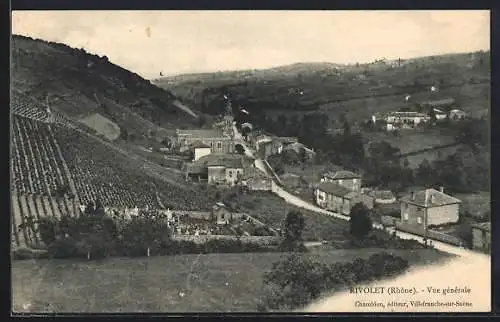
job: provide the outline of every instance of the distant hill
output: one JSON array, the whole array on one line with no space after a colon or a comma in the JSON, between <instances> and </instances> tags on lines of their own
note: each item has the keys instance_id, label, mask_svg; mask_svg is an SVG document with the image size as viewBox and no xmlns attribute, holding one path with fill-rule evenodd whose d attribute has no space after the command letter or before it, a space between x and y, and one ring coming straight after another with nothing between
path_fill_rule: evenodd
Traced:
<instances>
[{"instance_id":1,"label":"distant hill","mask_svg":"<svg viewBox=\"0 0 500 322\"><path fill-rule=\"evenodd\" d=\"M210 113L214 100L218 100L222 92L230 93L238 104L242 104L251 109L256 108L268 110L273 109L284 110L311 111L332 102L340 102L369 97L411 94L428 91L430 86L437 86L441 88L456 88L469 84L490 84L490 51L424 57L398 61L379 60L369 64L342 65L331 63L300 63L261 70L225 72L206 74L198 74L182 75L154 80L155 84L172 92L186 103L203 112Z\"/></svg>"},{"instance_id":2,"label":"distant hill","mask_svg":"<svg viewBox=\"0 0 500 322\"><path fill-rule=\"evenodd\" d=\"M63 44L38 40L23 36L13 35L12 40L12 87L13 95L26 96L40 105L49 105L51 109L61 112L71 119L95 125L95 130L116 128L125 129L128 133L145 136L151 130L156 130L160 127L167 129L173 129L183 125L190 126L195 122L196 115L179 104L175 96L170 92L158 87L136 74L111 63L105 55L101 57L88 53L82 49L75 49ZM114 137L116 133L100 133L105 136Z\"/></svg>"}]
</instances>

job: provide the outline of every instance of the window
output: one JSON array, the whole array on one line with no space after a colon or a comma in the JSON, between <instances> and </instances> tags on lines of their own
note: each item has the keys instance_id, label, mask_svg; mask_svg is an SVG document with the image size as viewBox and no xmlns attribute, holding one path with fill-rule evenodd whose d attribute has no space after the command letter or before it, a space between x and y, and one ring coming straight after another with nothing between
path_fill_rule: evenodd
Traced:
<instances>
[{"instance_id":1,"label":"window","mask_svg":"<svg viewBox=\"0 0 500 322\"><path fill-rule=\"evenodd\" d=\"M421 217L417 217L417 222L418 224L422 224L422 218Z\"/></svg>"},{"instance_id":2,"label":"window","mask_svg":"<svg viewBox=\"0 0 500 322\"><path fill-rule=\"evenodd\" d=\"M408 221L408 216L409 218L408 213L409 212L405 212L403 215L403 219L406 221Z\"/></svg>"},{"instance_id":3,"label":"window","mask_svg":"<svg viewBox=\"0 0 500 322\"><path fill-rule=\"evenodd\" d=\"M222 148L222 142L217 142L217 148L220 149Z\"/></svg>"},{"instance_id":4,"label":"window","mask_svg":"<svg viewBox=\"0 0 500 322\"><path fill-rule=\"evenodd\" d=\"M228 173L230 178L232 178L233 174L232 170L229 170Z\"/></svg>"}]
</instances>

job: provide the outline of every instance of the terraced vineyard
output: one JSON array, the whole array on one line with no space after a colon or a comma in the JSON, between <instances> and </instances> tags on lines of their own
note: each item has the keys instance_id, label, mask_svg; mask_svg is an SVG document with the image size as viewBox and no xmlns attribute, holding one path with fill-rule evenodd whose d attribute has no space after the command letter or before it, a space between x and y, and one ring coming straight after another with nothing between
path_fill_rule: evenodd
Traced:
<instances>
[{"instance_id":1,"label":"terraced vineyard","mask_svg":"<svg viewBox=\"0 0 500 322\"><path fill-rule=\"evenodd\" d=\"M99 199L105 207L116 208L142 208L159 209L165 207L181 210L195 210L209 208L215 201L215 193L200 190L196 187L185 185L180 174L147 162L137 155L133 155L83 131L75 127L70 120L62 115L58 118L56 113L46 111L21 100L12 99L11 160L11 174L13 242L18 246L39 245L40 241L37 235L37 220L45 216L74 216L80 214L80 206Z\"/></svg>"}]
</instances>

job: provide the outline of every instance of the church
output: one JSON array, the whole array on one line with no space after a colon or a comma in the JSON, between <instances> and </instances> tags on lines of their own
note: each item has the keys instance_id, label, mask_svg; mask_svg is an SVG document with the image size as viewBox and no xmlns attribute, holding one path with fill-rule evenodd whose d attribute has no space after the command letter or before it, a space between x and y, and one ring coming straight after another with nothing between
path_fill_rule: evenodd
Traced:
<instances>
[{"instance_id":1,"label":"church","mask_svg":"<svg viewBox=\"0 0 500 322\"><path fill-rule=\"evenodd\" d=\"M231 112L231 104L227 102L226 112L220 121L215 123L211 129L184 129L186 130L177 129L175 138L173 143L182 152L193 148L193 146L201 143L209 147L210 147L211 153L221 153L230 154L235 153L234 145L234 134L233 123L234 119Z\"/></svg>"}]
</instances>

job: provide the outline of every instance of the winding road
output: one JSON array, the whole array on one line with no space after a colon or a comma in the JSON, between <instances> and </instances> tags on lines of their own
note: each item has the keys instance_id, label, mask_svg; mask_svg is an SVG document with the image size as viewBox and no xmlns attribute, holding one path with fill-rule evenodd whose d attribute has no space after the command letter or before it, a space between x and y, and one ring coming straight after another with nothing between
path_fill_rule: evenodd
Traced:
<instances>
[{"instance_id":1,"label":"winding road","mask_svg":"<svg viewBox=\"0 0 500 322\"><path fill-rule=\"evenodd\" d=\"M323 209L290 193L284 189L273 179L272 182L272 192L283 199L288 203L297 207L337 218L342 220L349 221L349 216L344 215ZM272 178L278 177L269 166L266 166L266 161L256 157L255 151L247 145L243 137L234 124L233 126L235 141L243 146L246 155L256 160L254 162L255 167L262 171ZM477 257L478 253L467 249L427 238L428 241L432 241L434 248L452 254L462 257ZM397 237L404 239L412 239L424 244L423 237L409 233L400 231L393 228L385 228L390 233L395 233ZM373 227L376 229L385 229L382 225L374 222Z\"/></svg>"}]
</instances>

